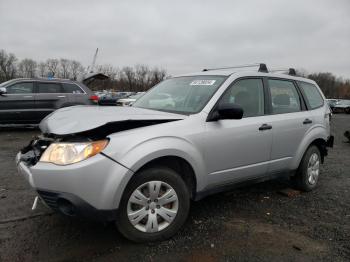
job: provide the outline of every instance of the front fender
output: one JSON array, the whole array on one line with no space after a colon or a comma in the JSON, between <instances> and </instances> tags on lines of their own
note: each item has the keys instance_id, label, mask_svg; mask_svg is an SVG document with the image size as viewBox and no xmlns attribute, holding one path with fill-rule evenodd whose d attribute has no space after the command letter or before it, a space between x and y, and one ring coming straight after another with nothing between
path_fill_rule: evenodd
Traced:
<instances>
[{"instance_id":1,"label":"front fender","mask_svg":"<svg viewBox=\"0 0 350 262\"><path fill-rule=\"evenodd\" d=\"M296 152L296 154L292 162L291 167L292 170L296 170L298 168L304 154L308 148L312 143L314 141L317 139L323 139L326 143L328 136L328 135L327 131L325 127L321 125L317 125L308 130L298 148Z\"/></svg>"},{"instance_id":2,"label":"front fender","mask_svg":"<svg viewBox=\"0 0 350 262\"><path fill-rule=\"evenodd\" d=\"M206 175L205 164L202 155L192 143L183 138L168 136L164 136L150 139L142 142L129 149L121 158L117 159L118 162L129 168L133 172L129 172L124 177L119 185L115 195L115 200L118 206L125 188L132 177L142 166L156 159L167 156L174 156L179 157L187 161L193 169L195 174L197 183L196 187L198 192L206 186Z\"/></svg>"}]
</instances>

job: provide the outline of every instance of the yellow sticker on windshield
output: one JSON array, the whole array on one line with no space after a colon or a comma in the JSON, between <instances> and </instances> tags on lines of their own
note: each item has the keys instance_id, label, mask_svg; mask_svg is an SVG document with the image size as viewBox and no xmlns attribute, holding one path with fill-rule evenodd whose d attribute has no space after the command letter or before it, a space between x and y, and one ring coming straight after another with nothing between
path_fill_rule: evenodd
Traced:
<instances>
[{"instance_id":1,"label":"yellow sticker on windshield","mask_svg":"<svg viewBox=\"0 0 350 262\"><path fill-rule=\"evenodd\" d=\"M191 82L190 85L193 86L202 85L207 86L212 85L217 81L215 80L195 80Z\"/></svg>"}]
</instances>

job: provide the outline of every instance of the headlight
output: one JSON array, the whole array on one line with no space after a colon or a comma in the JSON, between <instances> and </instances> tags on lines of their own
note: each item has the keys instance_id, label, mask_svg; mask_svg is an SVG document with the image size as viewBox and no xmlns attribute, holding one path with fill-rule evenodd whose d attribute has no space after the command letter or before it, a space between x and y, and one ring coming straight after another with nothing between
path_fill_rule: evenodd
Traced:
<instances>
[{"instance_id":1,"label":"headlight","mask_svg":"<svg viewBox=\"0 0 350 262\"><path fill-rule=\"evenodd\" d=\"M108 144L108 140L100 140L98 141L88 142L66 143L53 143L48 147L40 158L40 162L48 162L53 163L59 165L66 165L76 163L86 159L95 155L102 151Z\"/></svg>"}]
</instances>

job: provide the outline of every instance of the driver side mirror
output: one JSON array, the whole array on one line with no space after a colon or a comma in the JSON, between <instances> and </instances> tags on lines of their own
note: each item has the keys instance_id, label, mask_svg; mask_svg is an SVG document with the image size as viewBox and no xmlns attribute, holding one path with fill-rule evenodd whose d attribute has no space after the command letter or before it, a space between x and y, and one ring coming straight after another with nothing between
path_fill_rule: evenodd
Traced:
<instances>
[{"instance_id":1,"label":"driver side mirror","mask_svg":"<svg viewBox=\"0 0 350 262\"><path fill-rule=\"evenodd\" d=\"M243 115L243 111L242 107L236 104L228 103L220 103L217 107L215 112L212 115L208 121L214 121L226 119L242 119Z\"/></svg>"},{"instance_id":2,"label":"driver side mirror","mask_svg":"<svg viewBox=\"0 0 350 262\"><path fill-rule=\"evenodd\" d=\"M0 87L0 95L3 95L7 93L7 91L6 87Z\"/></svg>"}]
</instances>

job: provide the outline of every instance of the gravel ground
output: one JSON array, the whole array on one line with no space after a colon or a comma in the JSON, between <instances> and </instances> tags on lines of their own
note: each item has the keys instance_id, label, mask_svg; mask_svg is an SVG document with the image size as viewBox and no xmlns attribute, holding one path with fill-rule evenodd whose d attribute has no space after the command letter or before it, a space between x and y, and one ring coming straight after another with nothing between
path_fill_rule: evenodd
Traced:
<instances>
[{"instance_id":1,"label":"gravel ground","mask_svg":"<svg viewBox=\"0 0 350 262\"><path fill-rule=\"evenodd\" d=\"M39 206L38 210L32 212L31 207L35 193L21 177L17 175L14 160L16 152L27 143L33 135L37 134L38 130L4 129L0 131L0 261L145 261L304 261L350 261L350 145L343 136L345 129L350 129L350 115L335 115L333 121L333 133L335 137L335 146L330 151L322 170L318 188L314 192L297 194L289 197L278 192L290 186L287 181L280 180L263 183L211 196L193 204L188 221L182 230L170 240L159 243L135 244L126 240L120 235L112 224L102 224L75 219L70 219L53 213L44 206Z\"/></svg>"}]
</instances>

